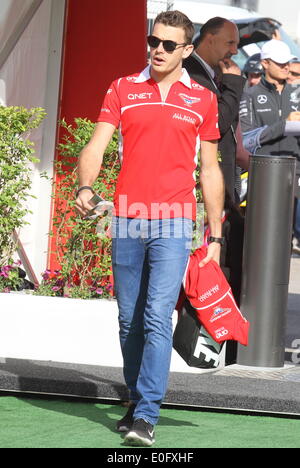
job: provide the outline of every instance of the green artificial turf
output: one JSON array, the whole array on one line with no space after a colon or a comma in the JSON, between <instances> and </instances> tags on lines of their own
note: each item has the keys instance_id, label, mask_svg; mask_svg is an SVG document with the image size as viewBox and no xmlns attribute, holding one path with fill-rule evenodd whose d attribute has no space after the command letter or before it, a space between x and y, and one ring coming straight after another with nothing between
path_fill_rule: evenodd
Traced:
<instances>
[{"instance_id":1,"label":"green artificial turf","mask_svg":"<svg viewBox=\"0 0 300 468\"><path fill-rule=\"evenodd\" d=\"M127 410L117 405L109 405L70 400L53 400L26 398L20 398L12 396L0 396L0 448L125 448L122 437L115 430L115 423ZM300 420L262 416L250 416L233 414L167 409L162 409L160 421L156 429L156 442L154 448L248 448L300 448Z\"/></svg>"}]
</instances>

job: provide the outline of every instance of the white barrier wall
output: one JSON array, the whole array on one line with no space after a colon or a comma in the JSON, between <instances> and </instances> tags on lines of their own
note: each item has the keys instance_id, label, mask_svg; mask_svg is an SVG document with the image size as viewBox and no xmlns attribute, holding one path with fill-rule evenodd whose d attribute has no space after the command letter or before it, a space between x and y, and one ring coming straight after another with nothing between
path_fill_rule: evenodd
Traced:
<instances>
[{"instance_id":1,"label":"white barrier wall","mask_svg":"<svg viewBox=\"0 0 300 468\"><path fill-rule=\"evenodd\" d=\"M122 367L122 359L119 342L118 312L116 300L86 300L25 295L21 294L0 294L0 357L22 359L85 364L115 367ZM172 372L184 372L201 373L205 371L187 366L180 356L173 349L171 368ZM177 320L177 314L174 312L174 328Z\"/></svg>"}]
</instances>

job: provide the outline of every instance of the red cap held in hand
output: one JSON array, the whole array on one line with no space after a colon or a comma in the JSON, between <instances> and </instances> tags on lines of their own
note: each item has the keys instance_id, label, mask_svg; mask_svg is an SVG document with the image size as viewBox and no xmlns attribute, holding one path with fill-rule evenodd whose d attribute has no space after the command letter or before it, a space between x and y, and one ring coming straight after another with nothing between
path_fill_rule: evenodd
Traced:
<instances>
[{"instance_id":1,"label":"red cap held in hand","mask_svg":"<svg viewBox=\"0 0 300 468\"><path fill-rule=\"evenodd\" d=\"M227 340L233 340L237 341L243 345L247 346L248 342L249 322L242 315L236 303L229 285L221 269L217 263L212 261L200 268L199 263L207 256L207 248L203 246L191 255L184 280L184 287L185 293L190 303L196 310L198 319L207 331L216 342L220 343Z\"/></svg>"}]
</instances>

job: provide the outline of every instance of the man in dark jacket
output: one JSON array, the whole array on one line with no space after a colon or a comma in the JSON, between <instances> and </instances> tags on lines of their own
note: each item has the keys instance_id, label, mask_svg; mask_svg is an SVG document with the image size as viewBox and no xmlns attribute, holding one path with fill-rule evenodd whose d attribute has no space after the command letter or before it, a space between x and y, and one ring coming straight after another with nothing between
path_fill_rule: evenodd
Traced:
<instances>
[{"instance_id":1,"label":"man in dark jacket","mask_svg":"<svg viewBox=\"0 0 300 468\"><path fill-rule=\"evenodd\" d=\"M246 80L242 75L241 70L230 57L237 54L239 41L239 31L235 24L223 18L217 17L211 19L202 26L199 40L192 55L182 63L187 70L191 77L201 85L216 93L218 100L219 117L218 121L221 138L218 145L218 149L221 155L221 167L225 180L227 200L231 203L239 202L239 194L236 181L239 176L239 171L236 164L237 144L241 139L238 134L239 106ZM240 302L243 239L243 220L240 216L230 215L223 227L223 234L226 238L226 242L221 251L221 266L232 287L236 301ZM227 344L226 359L227 364L235 362L236 354L236 344Z\"/></svg>"},{"instance_id":2,"label":"man in dark jacket","mask_svg":"<svg viewBox=\"0 0 300 468\"><path fill-rule=\"evenodd\" d=\"M265 74L258 85L248 88L245 92L242 98L240 108L240 119L243 135L243 142L245 147L253 154L278 155L283 155L299 157L299 149L297 135L300 135L300 100L294 88L286 82L289 72L289 64L293 57L288 46L284 43L278 40L272 40L265 43L261 51L261 61Z\"/></svg>"},{"instance_id":3,"label":"man in dark jacket","mask_svg":"<svg viewBox=\"0 0 300 468\"><path fill-rule=\"evenodd\" d=\"M243 134L243 141L246 148L253 154L287 156L295 156L298 161L298 173L300 165L299 145L300 127L300 95L298 86L292 86L290 76L290 62L295 58L286 44L278 40L271 40L264 44L261 51L261 61L265 74L260 83L246 90L241 102L240 117ZM295 197L299 198L299 183L300 179L299 174L296 178L295 190ZM295 214L294 232L296 239L300 244L300 234L297 230L296 216Z\"/></svg>"},{"instance_id":4,"label":"man in dark jacket","mask_svg":"<svg viewBox=\"0 0 300 468\"><path fill-rule=\"evenodd\" d=\"M199 42L191 56L184 61L183 65L187 70L192 78L201 85L216 93L218 98L219 120L219 128L221 136L219 143L219 150L221 154L221 166L225 180L226 188L232 199L238 201L238 197L235 190L236 180L236 153L237 143L236 134L240 101L246 80L242 77L240 68L230 58L237 53L237 49L239 41L239 34L238 29L235 24L223 18L217 17L209 20L201 29Z\"/></svg>"}]
</instances>

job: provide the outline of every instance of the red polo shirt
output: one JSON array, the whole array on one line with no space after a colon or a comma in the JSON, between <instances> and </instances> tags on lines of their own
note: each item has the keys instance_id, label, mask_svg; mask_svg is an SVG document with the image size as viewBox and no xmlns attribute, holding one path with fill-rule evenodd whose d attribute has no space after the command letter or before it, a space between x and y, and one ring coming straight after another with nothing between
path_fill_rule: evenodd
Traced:
<instances>
[{"instance_id":1,"label":"red polo shirt","mask_svg":"<svg viewBox=\"0 0 300 468\"><path fill-rule=\"evenodd\" d=\"M183 217L195 220L196 206L194 174L200 147L200 140L218 140L220 136L218 128L218 107L215 94L193 81L184 69L180 80L172 85L165 100L161 96L159 86L150 76L150 67L147 67L142 73L124 77L114 81L108 91L97 122L109 122L120 130L120 156L122 165L117 184L114 203L117 216L151 219Z\"/></svg>"}]
</instances>

